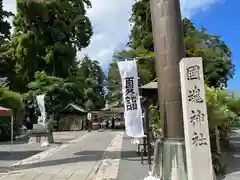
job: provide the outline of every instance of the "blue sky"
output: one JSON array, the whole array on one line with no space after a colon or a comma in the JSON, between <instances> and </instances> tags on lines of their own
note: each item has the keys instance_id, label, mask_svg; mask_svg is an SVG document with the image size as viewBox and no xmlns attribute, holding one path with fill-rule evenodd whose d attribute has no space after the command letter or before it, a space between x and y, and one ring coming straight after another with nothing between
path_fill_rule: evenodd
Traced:
<instances>
[{"instance_id":1,"label":"blue sky","mask_svg":"<svg viewBox=\"0 0 240 180\"><path fill-rule=\"evenodd\" d=\"M222 37L222 38L231 49L233 54L233 61L236 66L236 72L235 77L231 80L229 82L229 89L232 90L240 90L240 51L239 47L240 39L240 26L239 22L240 12L239 6L240 8L240 1L238 0L227 0L223 3L217 3L213 5L207 10L200 12L196 14L191 18L194 24L198 27L202 25L211 33L219 35L223 36Z\"/></svg>"},{"instance_id":2,"label":"blue sky","mask_svg":"<svg viewBox=\"0 0 240 180\"><path fill-rule=\"evenodd\" d=\"M116 50L120 50L124 48L129 39L130 29L129 18L131 14L131 7L135 0L91 0L92 8L87 11L87 15L90 17L93 28L94 34L92 38L91 43L88 47L79 53L79 58L81 58L85 53L95 60L98 60L101 64L104 70L107 71L109 62L111 62L113 53ZM236 74L233 80L229 81L229 89L234 90L240 90L240 62L237 61L240 57L240 50L237 49L240 38L238 35L240 31L240 26L237 19L240 15L240 0L180 0L181 4L182 15L191 19L197 27L203 26L208 29L209 32L214 34L221 35L223 40L227 43L232 50L233 54L233 60L236 67ZM4 9L11 11L14 13L16 12L16 0L3 0Z\"/></svg>"}]
</instances>

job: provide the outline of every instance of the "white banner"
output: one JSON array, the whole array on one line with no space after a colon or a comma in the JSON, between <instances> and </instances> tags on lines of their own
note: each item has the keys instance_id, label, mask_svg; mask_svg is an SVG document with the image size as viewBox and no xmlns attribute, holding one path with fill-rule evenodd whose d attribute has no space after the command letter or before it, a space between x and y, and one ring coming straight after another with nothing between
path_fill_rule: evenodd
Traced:
<instances>
[{"instance_id":1,"label":"white banner","mask_svg":"<svg viewBox=\"0 0 240 180\"><path fill-rule=\"evenodd\" d=\"M128 136L137 138L139 137L143 137L144 135L143 124L142 115L141 102L139 94L138 83L138 75L137 64L135 60L133 61L126 61L118 62L118 66L122 82L122 92L123 100L125 108L124 116L125 120L125 126L126 132Z\"/></svg>"},{"instance_id":2,"label":"white banner","mask_svg":"<svg viewBox=\"0 0 240 180\"><path fill-rule=\"evenodd\" d=\"M41 115L38 119L38 124L40 124L44 126L46 129L46 115L45 104L45 100L44 102L45 95L39 95L37 96L36 97L37 101L41 114Z\"/></svg>"}]
</instances>

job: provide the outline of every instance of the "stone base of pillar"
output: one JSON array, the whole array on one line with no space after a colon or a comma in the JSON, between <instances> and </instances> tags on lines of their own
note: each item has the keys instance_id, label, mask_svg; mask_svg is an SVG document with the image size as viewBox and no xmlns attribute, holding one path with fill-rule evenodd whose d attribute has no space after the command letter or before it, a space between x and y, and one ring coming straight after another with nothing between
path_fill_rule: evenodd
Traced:
<instances>
[{"instance_id":1,"label":"stone base of pillar","mask_svg":"<svg viewBox=\"0 0 240 180\"><path fill-rule=\"evenodd\" d=\"M162 180L187 180L187 168L186 159L185 146L184 139L180 138L179 139L171 138L167 138L169 139L165 139L156 141L155 145L154 160L152 170L152 175L161 179Z\"/></svg>"}]
</instances>

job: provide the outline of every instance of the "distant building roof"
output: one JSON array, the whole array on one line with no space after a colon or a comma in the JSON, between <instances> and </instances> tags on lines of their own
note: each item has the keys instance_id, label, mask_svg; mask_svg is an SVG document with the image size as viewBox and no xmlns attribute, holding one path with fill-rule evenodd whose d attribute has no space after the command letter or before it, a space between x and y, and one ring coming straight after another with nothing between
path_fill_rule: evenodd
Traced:
<instances>
[{"instance_id":1,"label":"distant building roof","mask_svg":"<svg viewBox=\"0 0 240 180\"><path fill-rule=\"evenodd\" d=\"M141 85L141 89L157 89L158 88L157 79L156 77L154 80L142 86Z\"/></svg>"},{"instance_id":2,"label":"distant building roof","mask_svg":"<svg viewBox=\"0 0 240 180\"><path fill-rule=\"evenodd\" d=\"M117 113L123 113L124 111L124 107L115 107L114 109L113 107L111 111Z\"/></svg>"},{"instance_id":3,"label":"distant building roof","mask_svg":"<svg viewBox=\"0 0 240 180\"><path fill-rule=\"evenodd\" d=\"M71 112L75 110L82 113L87 113L84 109L77 105L72 103L69 104L64 108L61 110L61 112L66 111L67 111Z\"/></svg>"},{"instance_id":4,"label":"distant building roof","mask_svg":"<svg viewBox=\"0 0 240 180\"><path fill-rule=\"evenodd\" d=\"M112 113L120 113L124 112L124 107L113 107L106 109L104 108L99 111L95 111L98 112Z\"/></svg>"}]
</instances>

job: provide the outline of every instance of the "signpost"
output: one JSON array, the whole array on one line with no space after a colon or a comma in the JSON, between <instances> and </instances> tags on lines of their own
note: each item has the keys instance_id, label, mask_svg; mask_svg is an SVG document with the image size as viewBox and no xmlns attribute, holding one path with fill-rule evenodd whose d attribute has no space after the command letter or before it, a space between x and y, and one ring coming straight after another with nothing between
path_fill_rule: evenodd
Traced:
<instances>
[{"instance_id":1,"label":"signpost","mask_svg":"<svg viewBox=\"0 0 240 180\"><path fill-rule=\"evenodd\" d=\"M209 133L207 112L205 96L205 89L203 71L202 62L202 58L184 58L179 62L180 70L181 84L182 98L182 102L184 125L184 129L186 150L187 166L188 176L188 180L213 180L214 178L212 163L210 147L210 142Z\"/></svg>"},{"instance_id":2,"label":"signpost","mask_svg":"<svg viewBox=\"0 0 240 180\"><path fill-rule=\"evenodd\" d=\"M92 114L89 112L87 115L87 119L89 122L92 118Z\"/></svg>"},{"instance_id":3,"label":"signpost","mask_svg":"<svg viewBox=\"0 0 240 180\"><path fill-rule=\"evenodd\" d=\"M92 114L90 112L87 114L88 126L88 132L92 131L91 130L91 126Z\"/></svg>"}]
</instances>

